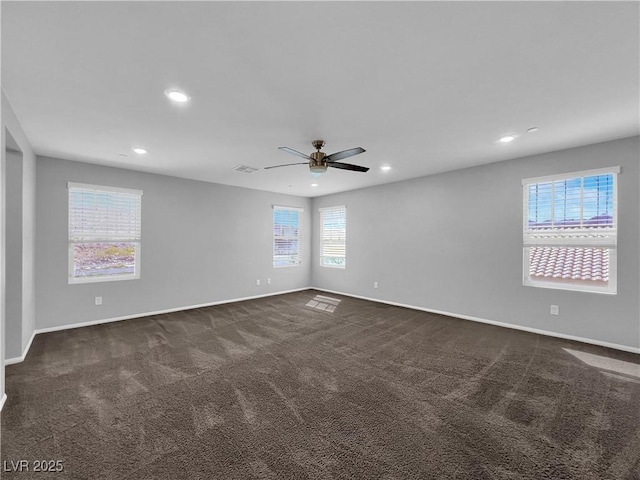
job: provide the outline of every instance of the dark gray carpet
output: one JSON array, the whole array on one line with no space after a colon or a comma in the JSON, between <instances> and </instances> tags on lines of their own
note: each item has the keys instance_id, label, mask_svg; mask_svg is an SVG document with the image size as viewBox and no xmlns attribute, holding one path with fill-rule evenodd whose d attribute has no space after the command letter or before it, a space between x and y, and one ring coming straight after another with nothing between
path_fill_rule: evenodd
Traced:
<instances>
[{"instance_id":1,"label":"dark gray carpet","mask_svg":"<svg viewBox=\"0 0 640 480\"><path fill-rule=\"evenodd\" d=\"M96 326L38 335L25 362L6 368L8 401L2 413L2 461L63 460L62 474L4 473L3 478L155 479L640 479L640 361L637 355L330 294L340 302L309 303L320 292L309 291Z\"/></svg>"}]
</instances>

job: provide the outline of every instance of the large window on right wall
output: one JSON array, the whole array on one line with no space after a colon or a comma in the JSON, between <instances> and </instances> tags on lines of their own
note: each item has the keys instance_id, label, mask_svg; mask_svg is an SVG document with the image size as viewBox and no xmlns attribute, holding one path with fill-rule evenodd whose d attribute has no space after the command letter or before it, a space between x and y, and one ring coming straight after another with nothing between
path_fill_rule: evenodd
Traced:
<instances>
[{"instance_id":1,"label":"large window on right wall","mask_svg":"<svg viewBox=\"0 0 640 480\"><path fill-rule=\"evenodd\" d=\"M611 294L616 294L617 202L617 176L620 171L619 167L606 168L545 177L531 178L522 181L524 200L523 249L523 284L529 286Z\"/></svg>"}]
</instances>

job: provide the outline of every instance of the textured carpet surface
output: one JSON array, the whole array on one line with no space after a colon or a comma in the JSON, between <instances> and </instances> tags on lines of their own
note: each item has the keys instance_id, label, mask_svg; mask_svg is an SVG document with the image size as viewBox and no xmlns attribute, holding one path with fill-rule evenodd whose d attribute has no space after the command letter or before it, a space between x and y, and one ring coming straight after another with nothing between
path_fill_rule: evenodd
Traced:
<instances>
[{"instance_id":1,"label":"textured carpet surface","mask_svg":"<svg viewBox=\"0 0 640 480\"><path fill-rule=\"evenodd\" d=\"M640 479L640 359L637 355L350 298L310 291L52 333L37 335L26 361L6 368L7 402L1 415L3 479L50 478L91 479L540 479ZM19 460L62 460L64 471L56 474L7 471Z\"/></svg>"}]
</instances>

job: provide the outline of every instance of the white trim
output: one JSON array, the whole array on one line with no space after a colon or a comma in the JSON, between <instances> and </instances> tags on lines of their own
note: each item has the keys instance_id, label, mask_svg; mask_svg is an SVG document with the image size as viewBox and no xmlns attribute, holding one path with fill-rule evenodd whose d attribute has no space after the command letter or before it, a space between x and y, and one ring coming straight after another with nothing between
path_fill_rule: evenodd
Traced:
<instances>
[{"instance_id":1,"label":"white trim","mask_svg":"<svg viewBox=\"0 0 640 480\"><path fill-rule=\"evenodd\" d=\"M125 320L169 313L199 308L254 299L308 290L312 287L303 287L301 288L252 296L219 301L196 305L186 306L174 308L151 312L140 313L136 314L97 320L79 323L48 327L34 330L30 339L23 353L20 357L16 357L5 360L5 366L22 362L26 357L36 334L65 330L115 322Z\"/></svg>"},{"instance_id":2,"label":"white trim","mask_svg":"<svg viewBox=\"0 0 640 480\"><path fill-rule=\"evenodd\" d=\"M318 209L320 212L324 210L335 209L340 208L344 208L346 211L346 207L347 208L345 204L341 205L338 205L326 207L321 207Z\"/></svg>"},{"instance_id":3,"label":"white trim","mask_svg":"<svg viewBox=\"0 0 640 480\"><path fill-rule=\"evenodd\" d=\"M139 279L140 275L142 212L142 190L136 190L114 187L67 182L68 194L68 284L76 284ZM81 191L90 192L99 191L118 196L120 194L129 195L135 199L135 224L138 231L132 232L126 230L127 236L123 237L119 233L112 238L105 232L100 232L100 236L96 236L94 225L86 231L82 227L80 232L75 232L72 225L77 206L72 204L72 197L73 191ZM75 277L75 264L74 249L75 245L84 243L127 243L135 245L134 262L134 273L128 274L99 275L86 277ZM118 229L121 225L119 220L115 220L113 224L109 221L110 226ZM92 215L98 213L92 211Z\"/></svg>"},{"instance_id":4,"label":"white trim","mask_svg":"<svg viewBox=\"0 0 640 480\"><path fill-rule=\"evenodd\" d=\"M617 242L618 216L618 175L621 170L619 166L609 167L551 176L531 178L522 180L523 210L523 286L531 287L614 295L617 294L617 256L616 252ZM586 249L600 247L609 249L609 283L604 287L572 284L571 281L554 283L534 280L530 277L529 253L531 247L574 248L582 248ZM554 207L556 197L554 191L556 181L579 177L581 182L580 201L580 224L582 228L564 232L554 226L547 230L540 231L529 227L529 197L528 186L535 183L551 182L551 222L555 221ZM612 174L613 202L612 209L613 227L601 230L585 228L583 222L584 178L601 174Z\"/></svg>"},{"instance_id":5,"label":"white trim","mask_svg":"<svg viewBox=\"0 0 640 480\"><path fill-rule=\"evenodd\" d=\"M598 175L611 173L615 174L619 174L621 171L620 165L602 168L582 171L551 175L538 177L534 177L522 179L522 184L523 186L535 183L541 183L565 179L582 177Z\"/></svg>"},{"instance_id":6,"label":"white trim","mask_svg":"<svg viewBox=\"0 0 640 480\"><path fill-rule=\"evenodd\" d=\"M273 296L307 290L312 287L303 287L301 288L264 294L252 296L218 301L195 305L185 306L156 311L150 312L145 312L129 315L96 320L86 322L49 327L35 330L37 334L97 325L131 319L157 315L213 306Z\"/></svg>"},{"instance_id":7,"label":"white trim","mask_svg":"<svg viewBox=\"0 0 640 480\"><path fill-rule=\"evenodd\" d=\"M633 353L640 354L640 347L635 347L608 342L555 332L529 327L491 320L460 314L410 305L406 304L357 295L316 287L310 287L312 289L330 293L337 294L390 305L428 312L476 322L518 330L553 337L585 343Z\"/></svg>"},{"instance_id":8,"label":"white trim","mask_svg":"<svg viewBox=\"0 0 640 480\"><path fill-rule=\"evenodd\" d=\"M272 209L276 210L277 209L288 210L292 210L302 212L304 212L304 208L300 207L296 207L277 205L273 204L272 207Z\"/></svg>"},{"instance_id":9,"label":"white trim","mask_svg":"<svg viewBox=\"0 0 640 480\"><path fill-rule=\"evenodd\" d=\"M75 188L85 190L92 190L112 192L123 193L127 193L135 195L143 196L143 191L141 190L129 189L120 187L116 187L108 186L87 184L71 182L67 182L67 189Z\"/></svg>"},{"instance_id":10,"label":"white trim","mask_svg":"<svg viewBox=\"0 0 640 480\"><path fill-rule=\"evenodd\" d=\"M303 229L302 224L302 217L304 213L304 209L296 207L289 207L273 205L272 224L272 264L273 268L279 268L298 267L302 266L303 251L302 244L302 233ZM276 235L276 211L292 211L298 213L297 220L297 235L293 236L283 235ZM297 253L286 255L290 261L292 256L295 262L281 265L276 265L276 239L292 240L297 241Z\"/></svg>"},{"instance_id":11,"label":"white trim","mask_svg":"<svg viewBox=\"0 0 640 480\"><path fill-rule=\"evenodd\" d=\"M310 286L278 292L218 301L204 304L188 306L111 318L37 329L33 333L21 357L17 357L5 360L5 365L23 362L26 357L36 334L58 331L115 322L125 320L206 307L285 294L309 290L314 290L362 299L374 302L453 317L512 329L591 344L628 352L640 354L640 347L634 347L596 340L517 325L448 312L389 301ZM0 411L6 398L6 394L0 402Z\"/></svg>"},{"instance_id":12,"label":"white trim","mask_svg":"<svg viewBox=\"0 0 640 480\"><path fill-rule=\"evenodd\" d=\"M5 392L0 400L0 411L1 411L7 399L7 396Z\"/></svg>"},{"instance_id":13,"label":"white trim","mask_svg":"<svg viewBox=\"0 0 640 480\"><path fill-rule=\"evenodd\" d=\"M22 352L21 356L17 357L10 358L5 360L5 365L9 365L19 363L25 360L25 359L33 341L35 337L36 333L35 329L31 335L31 336Z\"/></svg>"}]
</instances>

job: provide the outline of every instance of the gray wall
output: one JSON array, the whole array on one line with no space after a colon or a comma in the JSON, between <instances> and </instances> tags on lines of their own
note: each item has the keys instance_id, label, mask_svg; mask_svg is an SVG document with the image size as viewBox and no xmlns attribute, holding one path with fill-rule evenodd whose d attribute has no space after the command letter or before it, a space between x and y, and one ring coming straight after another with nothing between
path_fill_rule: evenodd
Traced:
<instances>
[{"instance_id":1,"label":"gray wall","mask_svg":"<svg viewBox=\"0 0 640 480\"><path fill-rule=\"evenodd\" d=\"M146 313L309 287L311 269L310 264L310 199L119 169L57 159L37 157L37 214L36 267L37 277L36 320L38 329ZM67 185L69 181L143 190L142 217L141 279L134 280L68 285L68 196ZM272 268L272 204L304 208L302 236L303 240L303 265L299 267ZM103 296L103 304L95 307L94 296Z\"/></svg>"},{"instance_id":2,"label":"gray wall","mask_svg":"<svg viewBox=\"0 0 640 480\"><path fill-rule=\"evenodd\" d=\"M5 342L6 338L5 313L6 307L6 233L7 210L11 207L6 205L6 173L7 155L7 148L18 150L22 153L22 286L21 294L22 302L21 327L22 331L21 340L21 355L25 353L28 342L32 337L35 327L35 167L36 159L30 144L3 90L1 96L1 109L0 124L1 138L0 153L1 157L0 168L0 265L4 266L0 270L0 361L11 357L6 354ZM0 369L0 398L4 393L4 363Z\"/></svg>"},{"instance_id":3,"label":"gray wall","mask_svg":"<svg viewBox=\"0 0 640 480\"><path fill-rule=\"evenodd\" d=\"M347 205L347 268L343 270L319 267L318 235L313 236L312 285L321 288L429 309L437 310L636 348L640 346L639 275L640 226L639 167L640 148L638 136L626 139L513 160L390 184L317 198L313 200L314 227L319 228L318 208L343 204ZM526 287L522 286L522 202L521 179L525 178L604 167L616 165L622 166L619 184L618 292L616 296ZM560 305L560 316L549 316L550 304ZM373 281L379 281L379 289L373 289Z\"/></svg>"},{"instance_id":4,"label":"gray wall","mask_svg":"<svg viewBox=\"0 0 640 480\"><path fill-rule=\"evenodd\" d=\"M6 206L6 261L5 265L6 283L5 338L6 358L21 357L23 348L22 339L23 322L22 318L23 300L22 302L23 278L22 266L23 256L23 161L21 153L9 150L6 154L6 194L5 198Z\"/></svg>"}]
</instances>

